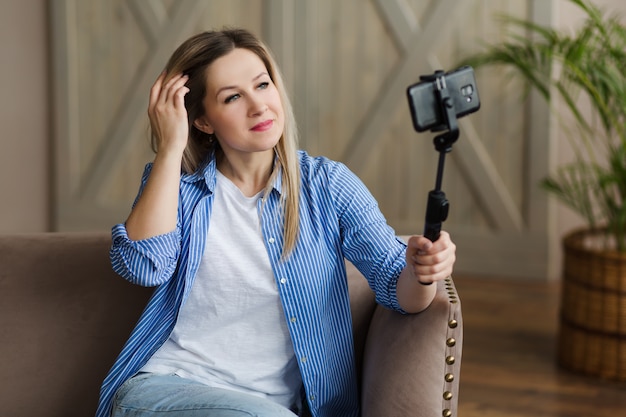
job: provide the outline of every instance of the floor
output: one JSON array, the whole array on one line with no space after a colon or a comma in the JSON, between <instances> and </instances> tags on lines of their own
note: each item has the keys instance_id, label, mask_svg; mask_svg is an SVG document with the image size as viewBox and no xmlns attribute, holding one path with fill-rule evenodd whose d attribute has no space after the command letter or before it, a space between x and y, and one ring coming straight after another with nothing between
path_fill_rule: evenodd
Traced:
<instances>
[{"instance_id":1,"label":"floor","mask_svg":"<svg viewBox=\"0 0 626 417\"><path fill-rule=\"evenodd\" d=\"M459 399L459 417L607 417L626 416L626 383L604 381L571 373L558 367L555 354L558 325L559 283L520 282L503 279L455 277L455 281L462 304L464 323L464 340Z\"/></svg>"}]
</instances>

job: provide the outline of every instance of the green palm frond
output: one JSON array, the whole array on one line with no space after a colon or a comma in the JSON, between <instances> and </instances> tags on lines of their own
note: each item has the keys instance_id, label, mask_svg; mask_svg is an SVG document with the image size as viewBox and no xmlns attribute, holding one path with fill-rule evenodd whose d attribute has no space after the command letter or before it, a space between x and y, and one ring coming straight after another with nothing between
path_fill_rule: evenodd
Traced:
<instances>
[{"instance_id":1,"label":"green palm frond","mask_svg":"<svg viewBox=\"0 0 626 417\"><path fill-rule=\"evenodd\" d=\"M596 213L594 209L594 187L597 182L598 171L596 167L586 164L569 164L559 168L553 176L543 179L541 184L543 188L552 193L564 203L568 207L582 215L592 229L597 227Z\"/></svg>"}]
</instances>

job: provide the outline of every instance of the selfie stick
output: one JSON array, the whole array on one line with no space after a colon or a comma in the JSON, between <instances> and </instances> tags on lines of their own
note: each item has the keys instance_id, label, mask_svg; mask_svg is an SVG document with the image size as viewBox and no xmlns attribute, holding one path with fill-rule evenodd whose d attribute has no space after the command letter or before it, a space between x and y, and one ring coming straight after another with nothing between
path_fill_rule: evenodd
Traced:
<instances>
[{"instance_id":1,"label":"selfie stick","mask_svg":"<svg viewBox=\"0 0 626 417\"><path fill-rule=\"evenodd\" d=\"M439 152L439 158L435 188L429 192L426 213L424 232L424 236L433 242L439 238L443 220L444 222L447 218L449 209L449 203L444 193L441 189L446 154L451 152L453 143L459 138L459 132L456 114L453 101L446 86L445 77L443 71L438 71L434 74L420 77L424 80L431 81L435 81L436 89L436 96L438 99L445 124L448 130L434 138L435 149Z\"/></svg>"}]
</instances>

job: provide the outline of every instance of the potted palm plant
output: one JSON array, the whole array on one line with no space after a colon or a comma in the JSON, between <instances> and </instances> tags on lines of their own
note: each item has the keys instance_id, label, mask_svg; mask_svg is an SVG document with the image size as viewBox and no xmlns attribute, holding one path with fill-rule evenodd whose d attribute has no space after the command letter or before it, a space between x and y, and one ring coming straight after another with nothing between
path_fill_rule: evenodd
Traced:
<instances>
[{"instance_id":1,"label":"potted palm plant","mask_svg":"<svg viewBox=\"0 0 626 417\"><path fill-rule=\"evenodd\" d=\"M463 62L477 68L496 65L509 67L526 82L527 88L537 90L549 103L552 110L557 100L568 113L567 118L575 122L567 129L574 156L574 161L557 168L541 185L586 220L586 227L568 234L563 240L564 260L558 355L559 363L569 369L610 379L626 380L626 27L620 15L606 13L588 0L568 0L584 12L584 23L574 32L566 32L508 16L503 18L504 25L518 30L503 42L489 46Z\"/></svg>"}]
</instances>

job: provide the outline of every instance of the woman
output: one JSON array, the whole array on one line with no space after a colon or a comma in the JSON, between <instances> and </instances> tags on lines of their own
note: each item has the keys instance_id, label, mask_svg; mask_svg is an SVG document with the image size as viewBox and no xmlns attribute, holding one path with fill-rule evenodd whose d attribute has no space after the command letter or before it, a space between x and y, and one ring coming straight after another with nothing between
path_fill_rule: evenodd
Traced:
<instances>
[{"instance_id":1,"label":"woman","mask_svg":"<svg viewBox=\"0 0 626 417\"><path fill-rule=\"evenodd\" d=\"M148 111L153 135L154 161L146 167L138 197L126 222L113 227L111 257L114 269L129 282L157 287L131 336L103 384L97 416L145 416L168 411L177 416L295 416L307 412L320 417L359 416L349 301L344 258L351 260L366 277L379 303L406 314L424 310L434 298L435 285L426 285L450 276L455 259L455 246L445 231L434 244L422 236L411 237L407 246L394 235L363 183L342 164L297 150L296 125L279 71L266 46L244 29L204 32L185 41L174 53L151 89Z\"/></svg>"}]
</instances>

